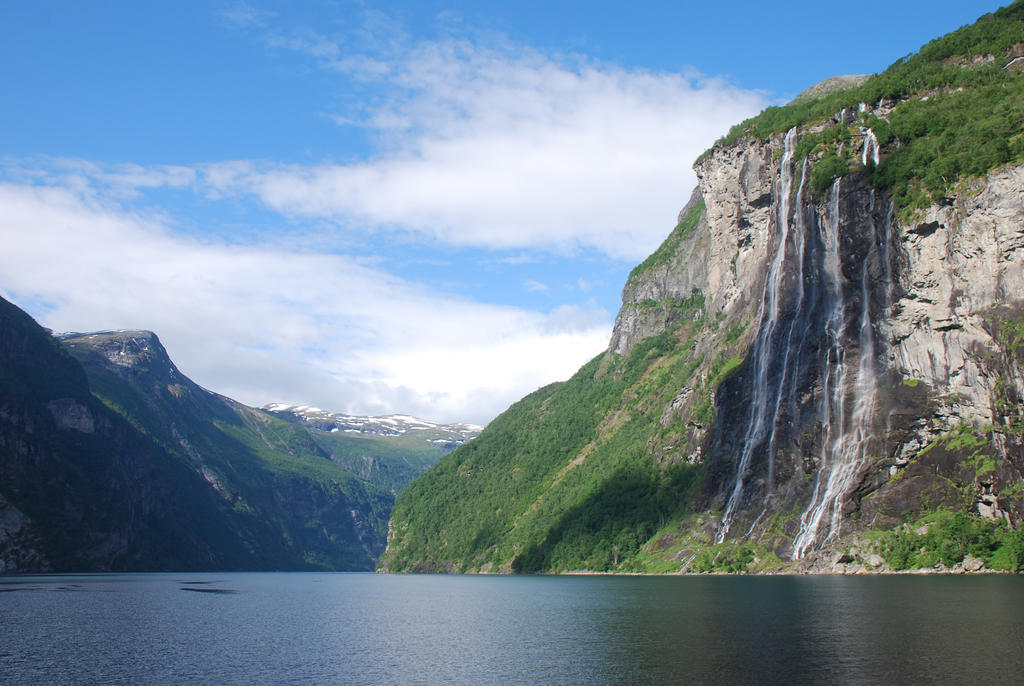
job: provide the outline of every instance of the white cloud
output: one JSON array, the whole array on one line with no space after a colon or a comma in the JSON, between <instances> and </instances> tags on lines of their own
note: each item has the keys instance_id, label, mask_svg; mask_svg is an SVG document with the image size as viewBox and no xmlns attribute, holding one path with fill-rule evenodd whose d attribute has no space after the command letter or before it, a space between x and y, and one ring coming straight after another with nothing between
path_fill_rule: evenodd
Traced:
<instances>
[{"instance_id":1,"label":"white cloud","mask_svg":"<svg viewBox=\"0 0 1024 686\"><path fill-rule=\"evenodd\" d=\"M206 387L253 405L276 401L364 413L403 411L435 419L485 422L512 401L539 386L569 374L607 344L609 313L597 307L560 309L548 314L480 303L422 288L346 257L186 238L172 233L161 221L97 202L69 188L0 184L1 288L16 301L49 303L40 323L55 329L84 331L113 328L148 328L158 333L181 370Z\"/></svg>"},{"instance_id":2,"label":"white cloud","mask_svg":"<svg viewBox=\"0 0 1024 686\"><path fill-rule=\"evenodd\" d=\"M336 59L340 51L336 44L312 32L306 32L302 35L285 36L274 36L268 40L268 44L275 47L304 52L320 59Z\"/></svg>"},{"instance_id":3,"label":"white cloud","mask_svg":"<svg viewBox=\"0 0 1024 686\"><path fill-rule=\"evenodd\" d=\"M712 79L626 69L571 56L549 56L505 42L441 41L414 45L384 16L366 12L361 51L312 31L274 32L276 16L239 2L221 14L226 23L262 34L265 46L307 54L338 77L340 100L367 95L349 110L330 114L340 125L363 127L379 145L377 156L345 164L289 165L267 160L223 160L189 166L102 165L80 160L7 161L0 197L0 291L34 307L43 324L58 330L145 328L156 331L181 369L202 385L250 404L285 402L359 413L407 412L433 419L485 422L527 392L570 374L606 346L612 316L596 302L560 306L547 313L485 303L429 289L382 271L387 249L359 259L336 253L362 241L384 246L382 239L513 250L485 257L510 266L544 261L544 253L595 248L618 260L639 261L662 241L695 182L690 163L729 125L763 106L763 97ZM251 197L290 220L252 227L243 244L200 232L188 237L173 232L176 221L195 222L172 204L146 206L155 188L175 191L236 226L242 217L263 216L238 199ZM524 289L546 292L548 284L523 278ZM273 235L277 224L286 224L285 235ZM594 284L579 278L579 291Z\"/></svg>"},{"instance_id":4,"label":"white cloud","mask_svg":"<svg viewBox=\"0 0 1024 686\"><path fill-rule=\"evenodd\" d=\"M348 164L324 164L310 167L245 163L212 164L204 169L204 180L215 193L254 193L269 207L288 216L327 218L353 229L382 227L456 245L571 251L581 246L597 248L616 258L641 260L660 243L696 181L690 166L697 155L734 123L764 107L764 96L696 75L654 73L589 62L578 58L552 58L521 48L488 49L462 39L423 44L387 62L357 54L325 62L341 72L374 82L386 90L362 123L379 133L388 153L376 159ZM315 37L306 52L323 57L325 38ZM339 119L354 121L348 112Z\"/></svg>"},{"instance_id":5,"label":"white cloud","mask_svg":"<svg viewBox=\"0 0 1024 686\"><path fill-rule=\"evenodd\" d=\"M264 28L276 15L275 13L255 8L247 3L239 1L234 3L230 6L222 8L217 14L228 24L241 28Z\"/></svg>"},{"instance_id":6,"label":"white cloud","mask_svg":"<svg viewBox=\"0 0 1024 686\"><path fill-rule=\"evenodd\" d=\"M528 279L523 282L524 287L527 291L534 292L546 292L550 289L546 284L530 279Z\"/></svg>"},{"instance_id":7,"label":"white cloud","mask_svg":"<svg viewBox=\"0 0 1024 686\"><path fill-rule=\"evenodd\" d=\"M72 189L95 200L105 197L123 199L140 197L145 190L160 188L183 189L190 188L196 183L197 173L194 168L180 165L156 165L146 166L130 163L103 165L81 159L41 157L33 160L21 161L9 158L3 160L3 175L11 179Z\"/></svg>"}]
</instances>

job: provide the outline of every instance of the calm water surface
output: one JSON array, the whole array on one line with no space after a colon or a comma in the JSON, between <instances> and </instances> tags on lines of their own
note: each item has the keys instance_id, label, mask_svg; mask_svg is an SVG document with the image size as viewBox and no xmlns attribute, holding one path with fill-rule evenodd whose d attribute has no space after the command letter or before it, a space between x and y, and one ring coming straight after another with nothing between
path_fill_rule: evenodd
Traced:
<instances>
[{"instance_id":1,"label":"calm water surface","mask_svg":"<svg viewBox=\"0 0 1024 686\"><path fill-rule=\"evenodd\" d=\"M0 684L673 684L1012 684L1024 682L1024 577L770 577L766 578L514 577L397 576L368 574L228 573L0 577Z\"/></svg>"}]
</instances>

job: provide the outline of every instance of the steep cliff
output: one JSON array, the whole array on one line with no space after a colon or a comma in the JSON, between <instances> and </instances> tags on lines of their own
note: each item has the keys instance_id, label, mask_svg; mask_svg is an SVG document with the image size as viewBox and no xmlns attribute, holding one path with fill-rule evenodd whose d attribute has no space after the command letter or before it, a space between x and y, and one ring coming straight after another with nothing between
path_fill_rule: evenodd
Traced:
<instances>
[{"instance_id":1,"label":"steep cliff","mask_svg":"<svg viewBox=\"0 0 1024 686\"><path fill-rule=\"evenodd\" d=\"M220 506L240 515L239 534L251 549L260 550L272 566L295 568L365 569L372 566L383 549L382 535L393 494L337 465L306 429L199 387L176 368L156 335L145 330L62 335L61 341L87 372L92 393L109 408L136 426L186 464L205 482L206 490L216 495Z\"/></svg>"},{"instance_id":2,"label":"steep cliff","mask_svg":"<svg viewBox=\"0 0 1024 686\"><path fill-rule=\"evenodd\" d=\"M191 471L92 396L83 368L44 330L9 302L0 299L0 523L0 571L89 570L147 568L229 567L238 565L249 556L211 499L203 497L203 483Z\"/></svg>"},{"instance_id":3,"label":"steep cliff","mask_svg":"<svg viewBox=\"0 0 1024 686\"><path fill-rule=\"evenodd\" d=\"M77 571L187 569L371 569L384 547L385 524L394 496L390 488L359 477L333 461L308 429L200 388L175 368L156 335L141 330L63 336L60 342L12 304L0 299L0 571Z\"/></svg>"},{"instance_id":4,"label":"steep cliff","mask_svg":"<svg viewBox=\"0 0 1024 686\"><path fill-rule=\"evenodd\" d=\"M1024 3L1018 2L928 45L876 77L770 110L738 126L696 162L699 186L666 242L630 275L608 351L564 383L539 390L496 419L473 444L455 452L415 484L397 501L382 569L472 571L751 571L783 569L846 571L941 565L1014 569L1024 563L1024 467L1021 358L1024 304L1024 78L1014 67L1024 44Z\"/></svg>"},{"instance_id":5,"label":"steep cliff","mask_svg":"<svg viewBox=\"0 0 1024 686\"><path fill-rule=\"evenodd\" d=\"M792 153L801 136L814 132L812 127L715 151L697 166L714 236L712 251L733 255L735 269L709 270L710 308L724 315L724 323L753 321L745 361L717 389L715 431L708 448L710 475L705 491L712 513L704 532L719 543L735 537L758 541L783 558L814 558L817 551L860 529L889 529L943 507L1015 522L1024 512L1018 493L1022 477L1019 429L1015 424L1023 389L1013 339L1022 320L1024 209L1024 166L1002 167L943 198L942 204L916 211L908 223L895 219L887 191L870 187L866 174L855 170L832 182L826 194L816 198L806 186L812 160L795 162ZM876 153L869 129L850 142L863 150L862 159ZM758 206L766 195L772 197L770 217ZM751 225L769 229L750 233Z\"/></svg>"}]
</instances>

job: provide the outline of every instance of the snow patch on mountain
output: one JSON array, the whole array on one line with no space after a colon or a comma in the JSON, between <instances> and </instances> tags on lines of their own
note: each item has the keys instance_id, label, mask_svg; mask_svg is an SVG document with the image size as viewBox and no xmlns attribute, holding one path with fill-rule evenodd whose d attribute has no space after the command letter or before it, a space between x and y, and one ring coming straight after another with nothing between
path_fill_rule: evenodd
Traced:
<instances>
[{"instance_id":1,"label":"snow patch on mountain","mask_svg":"<svg viewBox=\"0 0 1024 686\"><path fill-rule=\"evenodd\" d=\"M399 436L415 433L428 433L437 434L423 437L434 443L452 443L461 444L476 437L484 427L465 423L442 424L406 415L398 414L379 416L362 416L333 412L310 406L273 403L263 406L263 410L279 415L290 416L301 421L316 430L334 433L338 432L355 433L371 436Z\"/></svg>"}]
</instances>

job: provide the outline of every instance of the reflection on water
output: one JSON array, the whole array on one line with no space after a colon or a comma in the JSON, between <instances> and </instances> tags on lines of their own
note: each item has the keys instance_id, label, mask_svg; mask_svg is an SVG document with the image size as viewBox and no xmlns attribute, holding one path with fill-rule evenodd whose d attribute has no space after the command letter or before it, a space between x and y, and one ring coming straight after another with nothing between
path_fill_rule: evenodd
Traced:
<instances>
[{"instance_id":1,"label":"reflection on water","mask_svg":"<svg viewBox=\"0 0 1024 686\"><path fill-rule=\"evenodd\" d=\"M780 684L1017 683L1024 665L1024 577L692 577L688 578L383 576L368 574L252 573L0 577L0 683L220 683L461 684L472 683L577 684Z\"/></svg>"}]
</instances>

